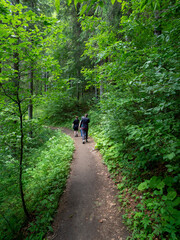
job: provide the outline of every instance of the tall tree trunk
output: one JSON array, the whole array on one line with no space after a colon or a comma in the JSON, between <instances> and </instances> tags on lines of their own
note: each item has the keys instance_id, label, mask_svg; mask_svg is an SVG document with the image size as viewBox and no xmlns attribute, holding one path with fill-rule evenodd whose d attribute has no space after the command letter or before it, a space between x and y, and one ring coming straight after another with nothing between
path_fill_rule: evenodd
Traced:
<instances>
[{"instance_id":1,"label":"tall tree trunk","mask_svg":"<svg viewBox=\"0 0 180 240\"><path fill-rule=\"evenodd\" d=\"M24 145L23 138L24 140L23 125L23 116L21 106L21 101L19 97L20 78L19 60L19 55L17 51L16 53L14 53L15 60L14 64L14 68L15 72L14 75L15 75L14 79L15 87L15 92L17 100L16 102L18 106L19 113L20 125L20 133L21 137L20 146L20 151L19 168L19 180L20 192L22 203L23 209L25 214L27 218L29 218L29 214L27 210L24 198L23 186L22 182L23 164L23 157Z\"/></svg>"},{"instance_id":2,"label":"tall tree trunk","mask_svg":"<svg viewBox=\"0 0 180 240\"><path fill-rule=\"evenodd\" d=\"M20 192L22 203L23 209L26 216L29 220L29 213L28 213L24 197L23 186L22 180L23 168L23 158L24 146L24 142L23 123L23 115L21 107L21 104L22 102L19 96L20 82L20 63L19 54L17 50L13 55L14 61L14 83L15 87L16 103L18 106L19 113L20 127L20 133L21 137L20 146L20 150L19 169L19 182ZM16 0L16 3L18 4L21 2L18 0ZM17 45L19 44L19 39L18 37ZM18 34L16 35L18 36ZM17 13L18 15L18 12Z\"/></svg>"},{"instance_id":3,"label":"tall tree trunk","mask_svg":"<svg viewBox=\"0 0 180 240\"><path fill-rule=\"evenodd\" d=\"M100 90L100 99L102 97L104 89L103 87L103 83L101 79Z\"/></svg>"},{"instance_id":4,"label":"tall tree trunk","mask_svg":"<svg viewBox=\"0 0 180 240\"><path fill-rule=\"evenodd\" d=\"M158 23L158 25L159 26L155 27L154 32L155 35L157 36L161 35L162 31L162 27L160 22L161 20L160 14L159 11L156 11L155 14L155 18Z\"/></svg>"},{"instance_id":5,"label":"tall tree trunk","mask_svg":"<svg viewBox=\"0 0 180 240\"><path fill-rule=\"evenodd\" d=\"M20 191L22 203L23 209L25 214L28 219L29 219L29 213L28 213L24 197L23 186L22 180L23 170L23 161L24 145L24 140L23 123L23 116L21 106L21 102L18 96L18 105L19 111L20 127L21 140L20 145L20 154L19 171L19 179Z\"/></svg>"},{"instance_id":6,"label":"tall tree trunk","mask_svg":"<svg viewBox=\"0 0 180 240\"><path fill-rule=\"evenodd\" d=\"M79 102L79 85L78 81L76 85L77 93L77 99Z\"/></svg>"},{"instance_id":7,"label":"tall tree trunk","mask_svg":"<svg viewBox=\"0 0 180 240\"><path fill-rule=\"evenodd\" d=\"M33 105L32 101L33 95L33 85L34 75L32 63L31 62L30 77L29 87L30 93L30 97L28 109L28 116L29 120L32 120L33 118ZM31 131L30 130L29 134L32 139L32 128Z\"/></svg>"},{"instance_id":8,"label":"tall tree trunk","mask_svg":"<svg viewBox=\"0 0 180 240\"><path fill-rule=\"evenodd\" d=\"M98 99L98 90L96 86L95 87L95 98Z\"/></svg>"},{"instance_id":9,"label":"tall tree trunk","mask_svg":"<svg viewBox=\"0 0 180 240\"><path fill-rule=\"evenodd\" d=\"M80 96L79 91L80 93L79 89L79 86L80 82L79 84L80 80L80 69L77 69L77 73L78 81L76 83L77 97L78 102L79 100L79 94Z\"/></svg>"},{"instance_id":10,"label":"tall tree trunk","mask_svg":"<svg viewBox=\"0 0 180 240\"><path fill-rule=\"evenodd\" d=\"M14 84L16 95L17 96L19 89L20 81L20 77L19 64L20 60L19 59L19 54L20 53L16 52L13 54L14 62L14 72L15 70L14 75ZM16 44L19 44L19 40L18 38L18 43Z\"/></svg>"},{"instance_id":11,"label":"tall tree trunk","mask_svg":"<svg viewBox=\"0 0 180 240\"><path fill-rule=\"evenodd\" d=\"M48 85L46 83L48 79L48 72L46 71L44 75L45 77L44 91L47 92L48 90Z\"/></svg>"},{"instance_id":12,"label":"tall tree trunk","mask_svg":"<svg viewBox=\"0 0 180 240\"><path fill-rule=\"evenodd\" d=\"M156 18L157 25L154 30L154 34L157 36L161 35L162 31L161 20L161 14L162 4L160 0L160 9L155 11L154 14L155 20Z\"/></svg>"},{"instance_id":13,"label":"tall tree trunk","mask_svg":"<svg viewBox=\"0 0 180 240\"><path fill-rule=\"evenodd\" d=\"M102 97L104 90L104 83L102 79L100 82L100 99ZM101 60L99 64L101 67L104 63L104 60Z\"/></svg>"}]
</instances>

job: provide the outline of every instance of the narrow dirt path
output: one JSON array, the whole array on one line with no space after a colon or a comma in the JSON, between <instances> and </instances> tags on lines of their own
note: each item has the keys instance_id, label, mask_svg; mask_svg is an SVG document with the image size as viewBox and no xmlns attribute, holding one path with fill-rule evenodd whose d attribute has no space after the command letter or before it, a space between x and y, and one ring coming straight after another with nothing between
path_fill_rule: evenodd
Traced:
<instances>
[{"instance_id":1,"label":"narrow dirt path","mask_svg":"<svg viewBox=\"0 0 180 240\"><path fill-rule=\"evenodd\" d=\"M106 166L102 163L100 153L94 149L94 142L90 138L88 143L82 145L81 137L73 138L73 132L64 128L63 131L74 139L75 143L75 151L71 168L71 173L67 183L66 189L60 200L58 211L54 220L53 227L54 231L54 235L48 235L47 239L52 240L125 240L129 234L122 222L122 218L120 212L118 211L117 192L116 188L113 182L110 178Z\"/></svg>"}]
</instances>

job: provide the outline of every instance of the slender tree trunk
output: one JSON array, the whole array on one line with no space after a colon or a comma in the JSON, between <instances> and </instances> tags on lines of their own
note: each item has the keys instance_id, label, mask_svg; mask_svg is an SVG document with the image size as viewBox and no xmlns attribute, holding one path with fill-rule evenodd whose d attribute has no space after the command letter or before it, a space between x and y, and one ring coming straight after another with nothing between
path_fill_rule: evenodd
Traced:
<instances>
[{"instance_id":1,"label":"slender tree trunk","mask_svg":"<svg viewBox=\"0 0 180 240\"><path fill-rule=\"evenodd\" d=\"M80 83L79 82L81 74L80 73L80 69L77 69L77 73L78 81L76 83L77 94L77 98L78 102L79 100L80 95L79 97L80 94L79 91L80 93L79 89L79 85Z\"/></svg>"},{"instance_id":2,"label":"slender tree trunk","mask_svg":"<svg viewBox=\"0 0 180 240\"><path fill-rule=\"evenodd\" d=\"M48 90L48 85L46 83L48 79L48 72L46 70L45 74L45 78L44 91L47 92Z\"/></svg>"},{"instance_id":3,"label":"slender tree trunk","mask_svg":"<svg viewBox=\"0 0 180 240\"><path fill-rule=\"evenodd\" d=\"M99 91L100 95L100 97L101 99L104 91L104 82L102 79L100 82L100 93ZM101 66L104 64L104 60L101 60L99 64Z\"/></svg>"},{"instance_id":4,"label":"slender tree trunk","mask_svg":"<svg viewBox=\"0 0 180 240\"><path fill-rule=\"evenodd\" d=\"M29 119L32 119L33 117L33 104L32 103L33 89L34 76L33 69L31 66L30 77L30 79L29 86L31 98L29 104L29 113L28 111L29 115Z\"/></svg>"},{"instance_id":5,"label":"slender tree trunk","mask_svg":"<svg viewBox=\"0 0 180 240\"><path fill-rule=\"evenodd\" d=\"M32 120L33 118L33 105L32 101L33 93L33 88L34 78L33 63L34 65L33 61L31 61L30 74L30 81L29 85L30 93L31 97L29 102L28 111L29 120ZM34 1L31 1L31 7L34 11L35 9L35 5ZM32 129L30 132L30 136L32 139ZM33 40L30 41L33 43Z\"/></svg>"},{"instance_id":6,"label":"slender tree trunk","mask_svg":"<svg viewBox=\"0 0 180 240\"><path fill-rule=\"evenodd\" d=\"M84 94L84 87L82 83L81 88L81 98L83 98Z\"/></svg>"},{"instance_id":7,"label":"slender tree trunk","mask_svg":"<svg viewBox=\"0 0 180 240\"><path fill-rule=\"evenodd\" d=\"M98 91L96 85L95 88L95 98L98 99Z\"/></svg>"},{"instance_id":8,"label":"slender tree trunk","mask_svg":"<svg viewBox=\"0 0 180 240\"><path fill-rule=\"evenodd\" d=\"M20 126L20 133L21 137L20 146L20 151L19 168L19 180L20 192L22 203L23 209L25 214L27 218L29 218L29 214L27 210L24 198L23 187L22 181L23 165L23 157L24 145L23 138L24 140L23 125L23 116L21 106L21 101L19 97L19 93L20 79L19 59L19 57L18 53L15 53L14 56L16 56L14 65L15 75L14 81L15 83L15 88L17 99L16 104L17 102L19 112Z\"/></svg>"},{"instance_id":9,"label":"slender tree trunk","mask_svg":"<svg viewBox=\"0 0 180 240\"><path fill-rule=\"evenodd\" d=\"M16 96L19 90L20 80L20 79L19 63L20 63L18 51L17 53L16 51L13 55L14 61L14 68L15 72L14 75L15 75L14 79L14 83L16 90L15 90L16 92ZM19 43L19 39L18 38L18 42L17 44Z\"/></svg>"},{"instance_id":10,"label":"slender tree trunk","mask_svg":"<svg viewBox=\"0 0 180 240\"><path fill-rule=\"evenodd\" d=\"M155 18L158 23L158 25L159 26L155 27L154 32L155 35L157 36L161 35L162 31L162 27L160 22L161 20L160 14L159 11L156 11L155 14Z\"/></svg>"},{"instance_id":11,"label":"slender tree trunk","mask_svg":"<svg viewBox=\"0 0 180 240\"><path fill-rule=\"evenodd\" d=\"M103 84L101 80L100 89L100 99L102 97L104 89L103 88Z\"/></svg>"},{"instance_id":12,"label":"slender tree trunk","mask_svg":"<svg viewBox=\"0 0 180 240\"><path fill-rule=\"evenodd\" d=\"M161 20L161 13L162 5L160 0L160 9L155 11L154 14L157 24L157 25L154 30L154 34L157 36L161 35L162 31Z\"/></svg>"},{"instance_id":13,"label":"slender tree trunk","mask_svg":"<svg viewBox=\"0 0 180 240\"><path fill-rule=\"evenodd\" d=\"M23 116L21 107L21 103L18 98L19 117L20 121L20 131L21 135L20 150L20 154L19 171L19 179L20 191L22 202L23 209L25 214L28 219L29 219L29 213L28 213L24 197L23 186L22 182L23 166L23 161L24 145L24 140L23 123Z\"/></svg>"},{"instance_id":14,"label":"slender tree trunk","mask_svg":"<svg viewBox=\"0 0 180 240\"><path fill-rule=\"evenodd\" d=\"M19 182L20 192L22 203L23 209L26 216L29 220L29 214L27 210L25 201L24 196L22 179L23 169L23 159L24 143L23 122L23 116L21 106L21 101L19 96L20 82L20 62L19 55L18 51L15 51L13 55L14 61L14 79L13 79L15 87L14 92L15 90L16 100L17 98L16 103L18 106L19 113L20 127L20 133L21 137L20 146L20 150L19 169ZM19 36L18 38L17 45L19 44ZM17 4L19 3L19 0L16 0ZM17 35L18 37L18 34Z\"/></svg>"},{"instance_id":15,"label":"slender tree trunk","mask_svg":"<svg viewBox=\"0 0 180 240\"><path fill-rule=\"evenodd\" d=\"M79 102L79 83L77 81L77 88L76 86L77 90L77 99Z\"/></svg>"},{"instance_id":16,"label":"slender tree trunk","mask_svg":"<svg viewBox=\"0 0 180 240\"><path fill-rule=\"evenodd\" d=\"M32 120L33 118L33 105L32 101L33 93L33 86L34 74L32 64L31 62L30 77L29 87L30 91L30 97L28 109L28 116L29 120ZM31 131L30 130L29 134L32 139L32 128Z\"/></svg>"}]
</instances>

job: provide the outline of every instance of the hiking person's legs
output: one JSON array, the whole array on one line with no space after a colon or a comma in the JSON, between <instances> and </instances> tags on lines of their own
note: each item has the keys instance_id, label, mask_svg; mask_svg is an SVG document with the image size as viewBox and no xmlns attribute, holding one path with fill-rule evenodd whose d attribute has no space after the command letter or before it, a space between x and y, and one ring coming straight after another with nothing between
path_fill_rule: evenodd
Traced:
<instances>
[{"instance_id":1,"label":"hiking person's legs","mask_svg":"<svg viewBox=\"0 0 180 240\"><path fill-rule=\"evenodd\" d=\"M74 137L78 137L78 128L76 126L74 129Z\"/></svg>"},{"instance_id":2,"label":"hiking person's legs","mask_svg":"<svg viewBox=\"0 0 180 240\"><path fill-rule=\"evenodd\" d=\"M88 128L86 131L86 143L88 140Z\"/></svg>"},{"instance_id":3,"label":"hiking person's legs","mask_svg":"<svg viewBox=\"0 0 180 240\"><path fill-rule=\"evenodd\" d=\"M83 143L85 143L86 133L86 129L82 129L82 139Z\"/></svg>"}]
</instances>

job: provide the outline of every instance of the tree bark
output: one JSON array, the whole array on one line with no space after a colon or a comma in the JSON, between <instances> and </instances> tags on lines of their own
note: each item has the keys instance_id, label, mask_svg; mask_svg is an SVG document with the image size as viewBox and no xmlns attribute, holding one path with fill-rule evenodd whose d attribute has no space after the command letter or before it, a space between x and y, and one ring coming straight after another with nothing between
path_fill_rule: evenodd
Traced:
<instances>
[{"instance_id":1,"label":"tree bark","mask_svg":"<svg viewBox=\"0 0 180 240\"><path fill-rule=\"evenodd\" d=\"M96 85L95 88L95 98L98 99L98 91Z\"/></svg>"},{"instance_id":2,"label":"tree bark","mask_svg":"<svg viewBox=\"0 0 180 240\"><path fill-rule=\"evenodd\" d=\"M100 99L102 97L104 89L103 88L103 82L101 80L100 89Z\"/></svg>"},{"instance_id":3,"label":"tree bark","mask_svg":"<svg viewBox=\"0 0 180 240\"><path fill-rule=\"evenodd\" d=\"M15 87L15 89L17 98L17 102L16 102L18 106L19 113L20 125L20 133L21 137L20 146L20 151L19 168L19 180L20 192L22 203L23 209L25 214L27 218L29 218L29 214L27 210L24 198L23 186L22 182L23 164L23 157L24 145L23 138L24 140L23 125L23 116L21 106L21 100L19 99L19 95L20 77L19 60L19 55L18 53L14 53L14 58L16 55L16 59L14 65L15 75L14 80L16 89Z\"/></svg>"},{"instance_id":4,"label":"tree bark","mask_svg":"<svg viewBox=\"0 0 180 240\"><path fill-rule=\"evenodd\" d=\"M15 50L14 54L13 52L14 64L14 79L13 77L14 85L14 90L16 97L16 101L15 101L18 106L19 113L20 127L20 148L19 167L19 182L20 192L22 203L23 209L26 216L29 220L29 213L28 213L24 197L23 186L22 180L23 168L23 158L24 146L24 142L23 123L23 115L21 107L21 104L22 102L19 96L20 86L20 78L21 80L20 73L20 63L19 54L17 50ZM19 43L19 37L18 37L17 38L17 47ZM19 0L16 0L17 4L19 3ZM18 26L15 27L18 28ZM18 15L18 12L17 13ZM17 35L18 36L18 33Z\"/></svg>"},{"instance_id":5,"label":"tree bark","mask_svg":"<svg viewBox=\"0 0 180 240\"><path fill-rule=\"evenodd\" d=\"M23 123L23 116L21 107L21 103L18 97L19 118L20 120L20 132L21 136L20 147L20 154L19 171L19 179L20 191L22 203L23 209L25 214L28 219L29 219L29 213L28 213L24 197L23 186L22 182L23 166L23 161L24 145L24 140Z\"/></svg>"},{"instance_id":6,"label":"tree bark","mask_svg":"<svg viewBox=\"0 0 180 240\"><path fill-rule=\"evenodd\" d=\"M30 97L28 109L28 116L29 120L32 120L33 118L33 105L32 101L33 93L33 86L34 74L32 64L31 62L30 77L29 87L30 93ZM31 131L30 130L29 134L32 139L32 128Z\"/></svg>"},{"instance_id":7,"label":"tree bark","mask_svg":"<svg viewBox=\"0 0 180 240\"><path fill-rule=\"evenodd\" d=\"M20 78L19 59L19 55L18 52L16 53L14 53L15 61L14 66L15 74L14 72L15 78L14 76L15 90L17 99L16 104L17 102L19 112L20 126L20 133L21 137L20 146L20 151L19 168L19 180L20 192L22 203L23 209L25 214L27 218L29 218L29 214L27 210L24 198L23 186L22 181L23 163L23 157L24 145L23 138L24 140L23 125L23 116L21 106L21 101L19 97L19 94Z\"/></svg>"}]
</instances>

